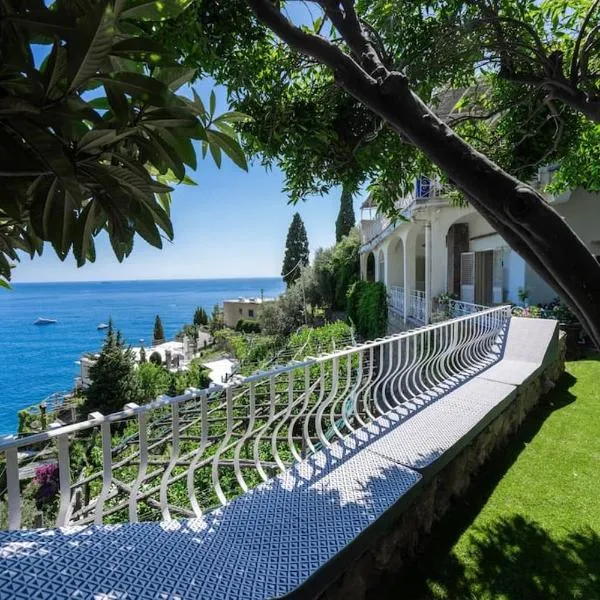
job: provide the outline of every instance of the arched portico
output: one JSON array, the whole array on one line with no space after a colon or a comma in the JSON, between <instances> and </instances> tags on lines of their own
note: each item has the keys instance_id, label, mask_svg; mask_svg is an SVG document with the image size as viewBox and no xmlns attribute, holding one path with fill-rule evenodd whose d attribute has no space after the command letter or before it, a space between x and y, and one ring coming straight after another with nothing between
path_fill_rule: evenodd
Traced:
<instances>
[{"instance_id":1,"label":"arched portico","mask_svg":"<svg viewBox=\"0 0 600 600\"><path fill-rule=\"evenodd\" d=\"M377 281L386 284L385 261L385 255L383 250L380 250L378 254L377 269Z\"/></svg>"}]
</instances>

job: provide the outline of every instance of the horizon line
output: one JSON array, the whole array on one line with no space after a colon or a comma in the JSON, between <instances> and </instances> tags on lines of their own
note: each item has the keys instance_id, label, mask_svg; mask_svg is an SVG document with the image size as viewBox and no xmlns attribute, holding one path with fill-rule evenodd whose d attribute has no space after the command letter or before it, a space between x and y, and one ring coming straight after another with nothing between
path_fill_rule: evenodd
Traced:
<instances>
[{"instance_id":1,"label":"horizon line","mask_svg":"<svg viewBox=\"0 0 600 600\"><path fill-rule=\"evenodd\" d=\"M124 283L158 281L227 281L249 279L279 279L283 280L280 275L258 276L254 275L252 276L216 277L187 277L165 278L151 278L129 279L104 279L82 280L50 280L28 281L21 281L9 282L9 285L45 284L66 283Z\"/></svg>"}]
</instances>

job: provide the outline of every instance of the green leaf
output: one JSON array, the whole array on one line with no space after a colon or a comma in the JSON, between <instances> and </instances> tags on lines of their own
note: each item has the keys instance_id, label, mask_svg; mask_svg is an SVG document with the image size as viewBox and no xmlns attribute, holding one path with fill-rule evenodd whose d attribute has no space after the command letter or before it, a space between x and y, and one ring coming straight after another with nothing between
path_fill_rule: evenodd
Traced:
<instances>
[{"instance_id":1,"label":"green leaf","mask_svg":"<svg viewBox=\"0 0 600 600\"><path fill-rule=\"evenodd\" d=\"M61 97L65 86L65 82L67 75L67 69L68 61L66 48L55 40L53 49L49 57L47 67L49 75L46 86L46 97L51 100L55 100Z\"/></svg>"},{"instance_id":2,"label":"green leaf","mask_svg":"<svg viewBox=\"0 0 600 600\"><path fill-rule=\"evenodd\" d=\"M177 17L184 10L190 5L192 0L142 0L141 2L137 2L135 6L123 11L120 16L124 19L129 19L147 21L160 21Z\"/></svg>"},{"instance_id":3,"label":"green leaf","mask_svg":"<svg viewBox=\"0 0 600 600\"><path fill-rule=\"evenodd\" d=\"M0 287L7 289L12 289L11 285L4 278L0 278Z\"/></svg>"},{"instance_id":4,"label":"green leaf","mask_svg":"<svg viewBox=\"0 0 600 600\"><path fill-rule=\"evenodd\" d=\"M112 6L108 3L98 3L85 18L79 20L75 33L68 42L67 47L69 62L68 66L70 83L69 91L78 89L97 73L99 69L109 55L116 32L116 22Z\"/></svg>"},{"instance_id":5,"label":"green leaf","mask_svg":"<svg viewBox=\"0 0 600 600\"><path fill-rule=\"evenodd\" d=\"M99 97L91 99L88 103L94 109L106 110L110 110L110 106L107 97Z\"/></svg>"},{"instance_id":6,"label":"green leaf","mask_svg":"<svg viewBox=\"0 0 600 600\"><path fill-rule=\"evenodd\" d=\"M180 182L185 177L185 169L184 164L181 158L178 154L176 150L171 147L167 142L163 140L157 132L149 130L148 132L151 138L152 144L154 148L157 152L164 166L172 171Z\"/></svg>"},{"instance_id":7,"label":"green leaf","mask_svg":"<svg viewBox=\"0 0 600 600\"><path fill-rule=\"evenodd\" d=\"M95 257L95 248L93 238L96 231L105 220L105 216L99 203L92 199L84 208L77 221L73 250L78 266L82 266L88 260L94 261Z\"/></svg>"},{"instance_id":8,"label":"green leaf","mask_svg":"<svg viewBox=\"0 0 600 600\"><path fill-rule=\"evenodd\" d=\"M241 168L247 171L248 167L245 155L241 147L235 139L219 131L213 130L207 130L207 137L212 150L213 145L216 144L230 157L233 162Z\"/></svg>"},{"instance_id":9,"label":"green leaf","mask_svg":"<svg viewBox=\"0 0 600 600\"><path fill-rule=\"evenodd\" d=\"M59 180L55 178L49 185L39 185L30 210L30 217L33 228L38 237L51 242L57 254L61 260L65 259L71 246L72 239L75 222L75 205L70 196L62 187Z\"/></svg>"},{"instance_id":10,"label":"green leaf","mask_svg":"<svg viewBox=\"0 0 600 600\"><path fill-rule=\"evenodd\" d=\"M46 128L37 126L22 119L14 119L4 125L6 130L16 132L18 143L33 152L41 163L47 165L49 169L59 176L68 177L72 176L74 172L72 163L67 157L65 153L65 148L58 138L47 130Z\"/></svg>"},{"instance_id":11,"label":"green leaf","mask_svg":"<svg viewBox=\"0 0 600 600\"><path fill-rule=\"evenodd\" d=\"M137 73L128 72L116 73L111 76L102 76L95 78L105 84L113 86L113 88L142 101L142 102L156 106L163 107L167 105L171 98L171 94L165 84L150 77Z\"/></svg>"},{"instance_id":12,"label":"green leaf","mask_svg":"<svg viewBox=\"0 0 600 600\"><path fill-rule=\"evenodd\" d=\"M211 143L210 142L207 144L210 150L210 152L217 167L219 168L221 167L222 157L221 149L217 144Z\"/></svg>"},{"instance_id":13,"label":"green leaf","mask_svg":"<svg viewBox=\"0 0 600 600\"><path fill-rule=\"evenodd\" d=\"M236 111L230 111L225 113L214 119L214 123L216 124L220 122L237 123L243 123L253 121L252 117L246 114Z\"/></svg>"},{"instance_id":14,"label":"green leaf","mask_svg":"<svg viewBox=\"0 0 600 600\"><path fill-rule=\"evenodd\" d=\"M88 153L92 150L114 142L117 136L117 132L112 129L102 129L98 130L89 130L79 141L77 149L77 152L84 152Z\"/></svg>"},{"instance_id":15,"label":"green leaf","mask_svg":"<svg viewBox=\"0 0 600 600\"><path fill-rule=\"evenodd\" d=\"M177 91L182 86L191 81L196 74L196 69L185 67L160 67L155 73L155 78L162 82L169 87L170 90Z\"/></svg>"},{"instance_id":16,"label":"green leaf","mask_svg":"<svg viewBox=\"0 0 600 600\"><path fill-rule=\"evenodd\" d=\"M125 124L129 122L130 114L130 106L124 93L116 89L111 84L106 83L104 87L107 95L107 99L111 110L113 114L121 124Z\"/></svg>"},{"instance_id":17,"label":"green leaf","mask_svg":"<svg viewBox=\"0 0 600 600\"><path fill-rule=\"evenodd\" d=\"M182 161L193 169L195 170L197 166L196 154L192 143L190 139L181 135L177 135L177 132L172 133L166 129L162 129L155 132L177 153Z\"/></svg>"},{"instance_id":18,"label":"green leaf","mask_svg":"<svg viewBox=\"0 0 600 600\"><path fill-rule=\"evenodd\" d=\"M216 96L214 90L211 90L210 98L209 101L209 105L210 117L212 118L214 114L216 107Z\"/></svg>"},{"instance_id":19,"label":"green leaf","mask_svg":"<svg viewBox=\"0 0 600 600\"><path fill-rule=\"evenodd\" d=\"M199 111L200 115L206 114L206 110L204 104L194 88L192 91L193 93L194 101L197 106L197 110Z\"/></svg>"},{"instance_id":20,"label":"green leaf","mask_svg":"<svg viewBox=\"0 0 600 600\"><path fill-rule=\"evenodd\" d=\"M132 60L137 61L141 60L149 64L159 64L165 60L172 60L171 56L159 42L151 39L136 37L122 40L113 45L111 50L111 54L119 57L123 57Z\"/></svg>"},{"instance_id":21,"label":"green leaf","mask_svg":"<svg viewBox=\"0 0 600 600\"><path fill-rule=\"evenodd\" d=\"M44 9L46 10L31 10L26 12L3 15L3 20L9 21L20 27L34 34L42 34L46 36L50 36L51 40L58 36L64 39L73 33L73 24L68 21L66 13L60 13Z\"/></svg>"}]
</instances>

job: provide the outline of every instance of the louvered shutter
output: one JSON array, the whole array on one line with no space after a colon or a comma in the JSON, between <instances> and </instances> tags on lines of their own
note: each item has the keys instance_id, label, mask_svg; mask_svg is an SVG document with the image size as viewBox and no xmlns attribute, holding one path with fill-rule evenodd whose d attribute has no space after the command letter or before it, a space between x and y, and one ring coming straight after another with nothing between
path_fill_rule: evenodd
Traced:
<instances>
[{"instance_id":1,"label":"louvered shutter","mask_svg":"<svg viewBox=\"0 0 600 600\"><path fill-rule=\"evenodd\" d=\"M475 252L466 252L461 254L461 281L460 292L461 300L465 302L474 303L475 295Z\"/></svg>"},{"instance_id":2,"label":"louvered shutter","mask_svg":"<svg viewBox=\"0 0 600 600\"><path fill-rule=\"evenodd\" d=\"M504 252L503 248L496 248L493 252L493 281L492 298L493 304L501 304L503 301L503 266Z\"/></svg>"}]
</instances>

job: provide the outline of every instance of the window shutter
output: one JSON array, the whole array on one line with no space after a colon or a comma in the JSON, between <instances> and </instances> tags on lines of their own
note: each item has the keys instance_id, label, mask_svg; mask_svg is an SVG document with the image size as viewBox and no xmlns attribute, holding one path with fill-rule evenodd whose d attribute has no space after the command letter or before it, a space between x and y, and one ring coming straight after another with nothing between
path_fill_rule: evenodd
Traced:
<instances>
[{"instance_id":1,"label":"window shutter","mask_svg":"<svg viewBox=\"0 0 600 600\"><path fill-rule=\"evenodd\" d=\"M474 283L475 281L475 252L465 252L461 254L461 281L460 292L461 300L465 302L474 303L475 289Z\"/></svg>"},{"instance_id":2,"label":"window shutter","mask_svg":"<svg viewBox=\"0 0 600 600\"><path fill-rule=\"evenodd\" d=\"M493 304L501 304L503 301L503 272L504 248L496 248L493 252L493 281L492 298Z\"/></svg>"}]
</instances>

